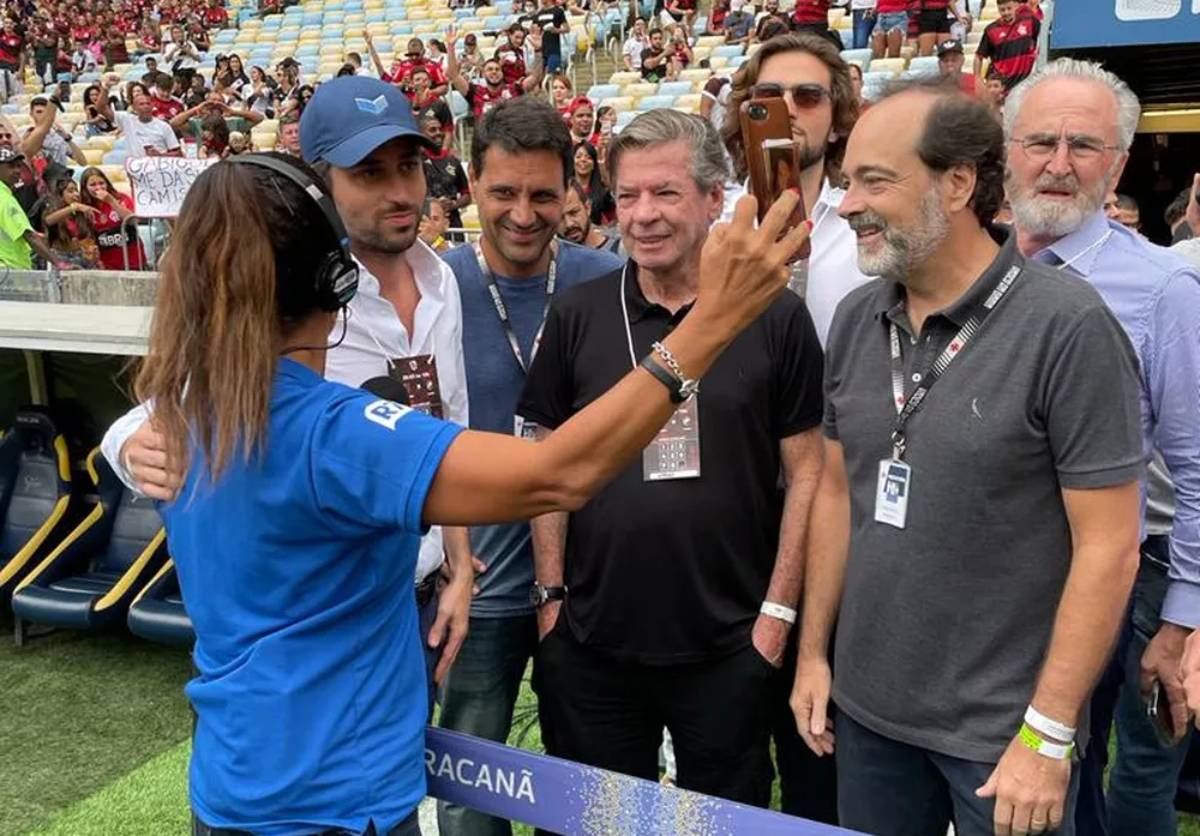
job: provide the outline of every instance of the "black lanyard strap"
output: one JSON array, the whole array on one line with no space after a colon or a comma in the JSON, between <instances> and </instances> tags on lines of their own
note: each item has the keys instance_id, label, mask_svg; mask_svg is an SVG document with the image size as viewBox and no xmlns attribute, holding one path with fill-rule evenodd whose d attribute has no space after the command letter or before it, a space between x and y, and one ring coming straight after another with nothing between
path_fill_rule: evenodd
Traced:
<instances>
[{"instance_id":1,"label":"black lanyard strap","mask_svg":"<svg viewBox=\"0 0 1200 836\"><path fill-rule=\"evenodd\" d=\"M487 286L499 319L517 363L526 374L537 353L547 317L556 287L557 247L551 242L551 257L547 272L546 300L538 330L531 347L529 365L523 359L518 339L511 325L511 320L493 273L487 264L480 246L477 242L473 247L481 273Z\"/></svg>"},{"instance_id":2,"label":"black lanyard strap","mask_svg":"<svg viewBox=\"0 0 1200 836\"><path fill-rule=\"evenodd\" d=\"M987 318L1007 294L1021 273L1020 265L1013 265L983 302L977 307L924 374L920 376L917 387L906 397L904 390L904 373L899 330L894 322L889 323L891 370L893 401L897 414L891 436L894 459L901 460L906 447L905 427L911 417L918 411L936 382L942 377L953 361L965 348L978 332Z\"/></svg>"}]
</instances>

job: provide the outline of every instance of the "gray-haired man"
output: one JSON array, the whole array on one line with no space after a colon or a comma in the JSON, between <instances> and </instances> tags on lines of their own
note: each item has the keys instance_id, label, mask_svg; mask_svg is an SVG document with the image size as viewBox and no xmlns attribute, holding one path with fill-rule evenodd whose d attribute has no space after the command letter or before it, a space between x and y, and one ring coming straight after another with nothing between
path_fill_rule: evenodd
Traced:
<instances>
[{"instance_id":1,"label":"gray-haired man","mask_svg":"<svg viewBox=\"0 0 1200 836\"><path fill-rule=\"evenodd\" d=\"M543 517L533 522L536 579L543 594L534 680L548 752L652 780L657 778L657 750L664 725L674 738L680 786L762 806L769 800L767 695L783 656L799 596L809 504L820 465L821 351L813 325L801 300L785 293L734 343L639 461L579 512ZM635 366L688 312L695 297L700 248L721 210L727 173L719 138L706 120L661 109L636 118L615 140L609 152L620 230L630 256L627 267L556 297L518 412L546 431L561 424ZM782 471L787 489L776 488Z\"/></svg>"}]
</instances>

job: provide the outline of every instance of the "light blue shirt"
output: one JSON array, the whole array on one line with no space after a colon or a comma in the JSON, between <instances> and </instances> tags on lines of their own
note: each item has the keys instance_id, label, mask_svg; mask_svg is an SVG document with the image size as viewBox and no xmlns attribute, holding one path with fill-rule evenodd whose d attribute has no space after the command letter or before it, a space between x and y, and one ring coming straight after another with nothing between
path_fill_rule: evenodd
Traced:
<instances>
[{"instance_id":1,"label":"light blue shirt","mask_svg":"<svg viewBox=\"0 0 1200 836\"><path fill-rule=\"evenodd\" d=\"M1147 457L1157 448L1168 469L1176 491L1176 511L1170 537L1170 583L1160 617L1165 621L1190 628L1200 626L1200 271L1172 251L1153 244L1098 212L1078 229L1033 256L1041 262L1058 263L1089 281L1112 309L1134 345L1141 367L1143 432Z\"/></svg>"}]
</instances>

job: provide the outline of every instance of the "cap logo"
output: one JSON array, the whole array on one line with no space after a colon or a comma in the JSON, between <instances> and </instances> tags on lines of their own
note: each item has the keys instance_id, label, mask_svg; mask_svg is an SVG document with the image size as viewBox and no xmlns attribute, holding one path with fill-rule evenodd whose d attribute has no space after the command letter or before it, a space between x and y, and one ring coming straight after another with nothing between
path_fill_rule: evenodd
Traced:
<instances>
[{"instance_id":1,"label":"cap logo","mask_svg":"<svg viewBox=\"0 0 1200 836\"><path fill-rule=\"evenodd\" d=\"M356 106L359 110L374 115L379 115L386 111L388 105L385 96L381 95L372 100L361 98L354 98Z\"/></svg>"}]
</instances>

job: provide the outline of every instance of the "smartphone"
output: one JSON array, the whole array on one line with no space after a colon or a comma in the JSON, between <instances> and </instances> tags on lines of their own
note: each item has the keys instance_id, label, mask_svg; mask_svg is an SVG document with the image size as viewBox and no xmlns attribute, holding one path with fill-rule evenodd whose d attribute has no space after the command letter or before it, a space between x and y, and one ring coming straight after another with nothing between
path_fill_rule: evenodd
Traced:
<instances>
[{"instance_id":1,"label":"smartphone","mask_svg":"<svg viewBox=\"0 0 1200 836\"><path fill-rule=\"evenodd\" d=\"M802 196L786 225L789 231L805 221L805 212L800 177L799 153L793 141L790 120L786 104L782 97L752 98L741 105L739 115L743 146L745 152L751 192L757 199L759 221L762 221L769 209L784 190L794 189ZM791 261L807 259L811 253L811 242L807 239Z\"/></svg>"},{"instance_id":2,"label":"smartphone","mask_svg":"<svg viewBox=\"0 0 1200 836\"><path fill-rule=\"evenodd\" d=\"M1156 680L1152 691L1146 705L1146 712L1160 745L1168 748L1176 745L1175 732L1172 721L1168 698L1161 682Z\"/></svg>"}]
</instances>

